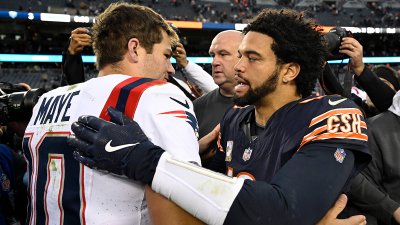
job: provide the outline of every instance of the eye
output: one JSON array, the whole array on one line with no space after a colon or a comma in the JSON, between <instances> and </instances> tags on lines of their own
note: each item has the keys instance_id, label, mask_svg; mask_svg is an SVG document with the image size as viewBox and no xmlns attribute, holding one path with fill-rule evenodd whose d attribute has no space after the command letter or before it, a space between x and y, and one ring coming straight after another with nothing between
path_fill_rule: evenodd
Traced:
<instances>
[{"instance_id":1,"label":"eye","mask_svg":"<svg viewBox=\"0 0 400 225\"><path fill-rule=\"evenodd\" d=\"M170 59L172 56L172 54L164 54L164 56L168 59Z\"/></svg>"},{"instance_id":2,"label":"eye","mask_svg":"<svg viewBox=\"0 0 400 225\"><path fill-rule=\"evenodd\" d=\"M253 62L257 60L256 58L252 57L248 57L249 61L249 62Z\"/></svg>"}]
</instances>

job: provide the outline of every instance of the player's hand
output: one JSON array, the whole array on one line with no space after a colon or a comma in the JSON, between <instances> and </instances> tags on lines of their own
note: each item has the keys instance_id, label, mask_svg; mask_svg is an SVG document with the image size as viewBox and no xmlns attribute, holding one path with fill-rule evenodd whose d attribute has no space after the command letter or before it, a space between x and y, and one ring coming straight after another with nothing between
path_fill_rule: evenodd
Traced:
<instances>
[{"instance_id":1,"label":"player's hand","mask_svg":"<svg viewBox=\"0 0 400 225\"><path fill-rule=\"evenodd\" d=\"M178 42L176 45L176 48L174 52L173 51L173 56L176 60L180 68L185 68L187 65L188 64L187 55L183 45L182 44Z\"/></svg>"},{"instance_id":2,"label":"player's hand","mask_svg":"<svg viewBox=\"0 0 400 225\"><path fill-rule=\"evenodd\" d=\"M400 224L400 207L398 207L395 211L393 215L394 218L397 223Z\"/></svg>"},{"instance_id":3,"label":"player's hand","mask_svg":"<svg viewBox=\"0 0 400 225\"><path fill-rule=\"evenodd\" d=\"M68 52L70 55L74 55L79 54L83 51L83 48L87 46L91 46L92 42L92 39L88 29L84 28L76 28L71 32L70 41L68 48Z\"/></svg>"},{"instance_id":4,"label":"player's hand","mask_svg":"<svg viewBox=\"0 0 400 225\"><path fill-rule=\"evenodd\" d=\"M341 44L339 52L343 54L345 54L351 58L350 62L349 60L349 65L357 76L361 75L362 71L363 71L365 66L363 62L363 46L355 39L351 37L345 37L347 38L343 38Z\"/></svg>"},{"instance_id":5,"label":"player's hand","mask_svg":"<svg viewBox=\"0 0 400 225\"><path fill-rule=\"evenodd\" d=\"M83 116L79 117L78 121L72 124L71 129L75 134L75 138L68 139L68 144L75 148L74 154L74 158L83 164L91 168L108 171L120 175L125 175L135 180L150 184L153 178L155 170L159 158L164 151L150 142L138 124L110 106L107 110L110 116L111 123L93 116Z\"/></svg>"},{"instance_id":6,"label":"player's hand","mask_svg":"<svg viewBox=\"0 0 400 225\"><path fill-rule=\"evenodd\" d=\"M343 194L341 194L337 200L334 205L325 215L317 224L318 225L365 225L367 222L365 216L361 215L358 215L350 217L346 219L338 219L337 216L342 212L345 207L347 203L347 196Z\"/></svg>"},{"instance_id":7,"label":"player's hand","mask_svg":"<svg viewBox=\"0 0 400 225\"><path fill-rule=\"evenodd\" d=\"M203 137L199 140L199 153L201 157L202 160L206 160L213 157L215 154L216 149L214 148L210 148L211 145L218 139L220 131L220 124L218 124L212 131Z\"/></svg>"}]
</instances>

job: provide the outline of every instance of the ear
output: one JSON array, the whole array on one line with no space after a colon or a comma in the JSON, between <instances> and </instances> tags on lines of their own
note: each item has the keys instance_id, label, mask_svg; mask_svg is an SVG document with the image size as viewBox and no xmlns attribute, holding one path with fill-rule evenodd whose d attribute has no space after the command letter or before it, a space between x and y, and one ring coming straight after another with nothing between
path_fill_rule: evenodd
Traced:
<instances>
[{"instance_id":1,"label":"ear","mask_svg":"<svg viewBox=\"0 0 400 225\"><path fill-rule=\"evenodd\" d=\"M131 38L128 42L128 50L127 52L131 60L135 62L138 62L139 58L138 50L140 43L138 39L136 38Z\"/></svg>"},{"instance_id":2,"label":"ear","mask_svg":"<svg viewBox=\"0 0 400 225\"><path fill-rule=\"evenodd\" d=\"M289 83L289 82L294 80L298 75L300 71L300 65L296 63L287 63L282 65L282 69L281 70L283 74L282 77L282 82L285 83Z\"/></svg>"}]
</instances>

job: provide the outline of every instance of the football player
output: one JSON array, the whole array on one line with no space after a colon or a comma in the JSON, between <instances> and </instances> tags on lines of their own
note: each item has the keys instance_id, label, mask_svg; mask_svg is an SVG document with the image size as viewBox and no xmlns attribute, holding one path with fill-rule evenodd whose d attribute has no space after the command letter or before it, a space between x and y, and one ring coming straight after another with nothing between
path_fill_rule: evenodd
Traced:
<instances>
[{"instance_id":1,"label":"football player","mask_svg":"<svg viewBox=\"0 0 400 225\"><path fill-rule=\"evenodd\" d=\"M111 5L97 17L92 31L93 45L96 56L96 64L99 71L98 77L76 85L61 87L44 94L37 103L25 134L23 145L29 169L29 189L28 224L66 224L70 225L87 224L137 225L150 223L148 206L155 209L152 213L156 219L169 221L173 223L181 222L185 223L185 217L192 217L187 213L148 188L145 195L145 187L141 183L133 182L115 174L122 174L122 168L115 168L112 174L105 174L82 165L73 159L73 152L71 147L67 145L67 138L71 133L71 124L81 115L94 115L109 121L110 117L106 110L109 106L113 106L141 124L146 135L163 148L183 160L200 164L197 137L198 128L191 101L175 86L165 81L174 71L170 61L172 53L172 46L178 39L177 35L160 15L147 7L125 3L116 3ZM106 148L108 152L118 152L124 146L117 146L111 141ZM175 137L182 137L181 141L175 143ZM168 208L168 214L162 212Z\"/></svg>"},{"instance_id":2,"label":"football player","mask_svg":"<svg viewBox=\"0 0 400 225\"><path fill-rule=\"evenodd\" d=\"M226 172L231 178L202 168L196 165L177 159L141 135L131 135L127 131L132 130L141 133L137 123L121 116L113 109L109 110L120 120L115 120L116 124L105 122L91 116L82 116L72 128L79 139L70 139L70 144L78 149L75 153L75 158L87 166L110 171L115 167L123 168L124 174L130 178L151 185L153 190L165 196L207 224L316 224L333 204L340 194L348 190L351 178L364 168L371 159L367 146L366 124L362 113L353 102L340 96L310 96L318 77L322 74L326 52L324 44L313 20L307 19L299 12L287 9L282 10L264 9L244 30L245 36L238 50L240 60L235 67L237 84L235 88L235 103L241 107L233 108L226 113L221 124L221 132L220 151L214 161L221 172ZM119 152L108 153L104 146L110 141L124 147ZM105 159L112 160L112 165L104 164Z\"/></svg>"}]
</instances>

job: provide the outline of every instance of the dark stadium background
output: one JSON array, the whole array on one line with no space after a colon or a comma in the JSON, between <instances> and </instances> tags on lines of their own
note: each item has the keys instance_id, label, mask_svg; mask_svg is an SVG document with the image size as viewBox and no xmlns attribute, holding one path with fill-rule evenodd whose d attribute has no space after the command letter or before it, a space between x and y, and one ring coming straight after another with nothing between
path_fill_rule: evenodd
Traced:
<instances>
[{"instance_id":1,"label":"dark stadium background","mask_svg":"<svg viewBox=\"0 0 400 225\"><path fill-rule=\"evenodd\" d=\"M400 36L400 0L385 1L381 0L355 0L351 1L335 0L216 0L142 0L140 1L129 1L149 6L159 12L167 19L173 21L194 21L206 23L210 27L218 27L211 29L195 29L178 27L186 49L188 56L207 57L209 44L214 36L223 29L229 25L245 23L261 9L266 7L281 8L286 7L304 10L307 16L314 17L320 25L332 27L337 26L364 28L363 33L353 33L354 37L364 46L364 57L399 57ZM113 1L107 0L44 0L40 1L28 0L14 1L0 1L0 54L40 54L61 55L71 32L74 28L91 26L91 23L63 22L48 22L19 18L11 18L5 14L9 11L15 11L19 13L44 13L67 14L74 16L93 18ZM34 87L43 87L50 89L57 86L60 79L60 63L14 62L5 62L0 60L0 81L5 81L13 83L25 82ZM92 63L86 63L85 68L86 72L94 75L96 72ZM389 65L399 70L400 59ZM89 55L93 54L90 49L86 49L82 54ZM367 33L367 26L375 29L370 28ZM209 64L204 66L208 68Z\"/></svg>"}]
</instances>

